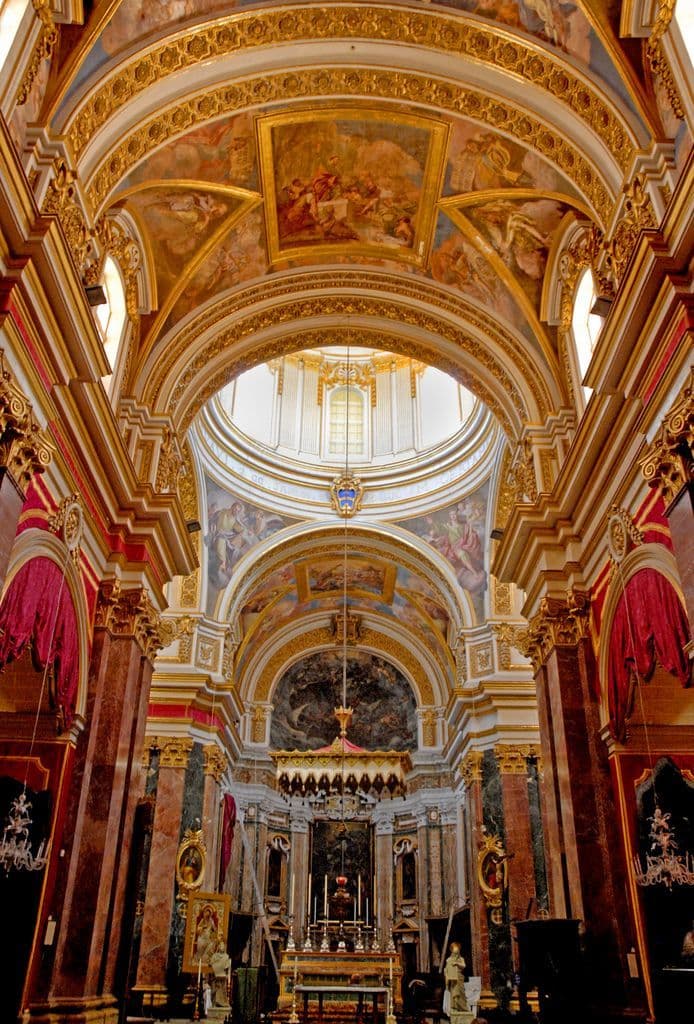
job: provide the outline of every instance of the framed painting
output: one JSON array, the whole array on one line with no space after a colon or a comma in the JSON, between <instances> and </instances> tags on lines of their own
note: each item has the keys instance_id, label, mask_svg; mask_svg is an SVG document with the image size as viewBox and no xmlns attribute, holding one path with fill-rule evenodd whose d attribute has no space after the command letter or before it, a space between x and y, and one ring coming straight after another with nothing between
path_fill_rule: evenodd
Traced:
<instances>
[{"instance_id":1,"label":"framed painting","mask_svg":"<svg viewBox=\"0 0 694 1024\"><path fill-rule=\"evenodd\" d=\"M211 958L221 945L226 951L229 916L230 898L228 894L196 892L189 899L184 946L183 963L183 971L191 973L200 970L204 973L212 970Z\"/></svg>"},{"instance_id":2,"label":"framed painting","mask_svg":"<svg viewBox=\"0 0 694 1024\"><path fill-rule=\"evenodd\" d=\"M421 266L432 241L435 209L441 191L449 127L446 123L422 116L355 106L326 110L311 109L262 117L257 121L270 262L275 263L308 255L346 255L401 259Z\"/></svg>"},{"instance_id":3,"label":"framed painting","mask_svg":"<svg viewBox=\"0 0 694 1024\"><path fill-rule=\"evenodd\" d=\"M206 863L206 850L201 831L187 829L178 849L176 861L176 878L179 889L186 893L202 888Z\"/></svg>"}]
</instances>

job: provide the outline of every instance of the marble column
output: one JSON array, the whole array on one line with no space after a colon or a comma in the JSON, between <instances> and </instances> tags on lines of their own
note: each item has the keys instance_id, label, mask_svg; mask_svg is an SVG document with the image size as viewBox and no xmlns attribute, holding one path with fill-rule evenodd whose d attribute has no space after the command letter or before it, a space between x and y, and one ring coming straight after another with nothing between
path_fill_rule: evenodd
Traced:
<instances>
[{"instance_id":1,"label":"marble column","mask_svg":"<svg viewBox=\"0 0 694 1024\"><path fill-rule=\"evenodd\" d=\"M630 999L642 1000L642 993L626 994L624 964L635 939L627 902L625 870L621 850L614 831L618 818L613 798L605 745L599 737L599 713L594 676L596 669L589 633L589 603L586 596L572 590L564 601L545 597L539 613L532 618L523 648L533 661L539 701L542 756L545 769L545 786L552 790L544 805L552 810L544 824L549 850L559 852L562 870L550 873L553 915L580 918L584 923L585 969L592 982L583 995L590 1003L619 1019L640 1008L630 1005Z\"/></svg>"},{"instance_id":2,"label":"marble column","mask_svg":"<svg viewBox=\"0 0 694 1024\"><path fill-rule=\"evenodd\" d=\"M122 589L116 580L101 584L97 602L86 714L87 727L78 744L74 781L76 809L68 863L62 885L62 913L54 912L60 924L52 963L45 957L31 1010L32 1019L81 1023L100 1011L104 1021L117 1019L115 984L117 961L131 937L121 934L136 802L140 794L142 744L153 656L159 644L159 620L143 588Z\"/></svg>"},{"instance_id":3,"label":"marble column","mask_svg":"<svg viewBox=\"0 0 694 1024\"><path fill-rule=\"evenodd\" d=\"M393 815L389 808L379 807L378 817L374 816L375 833L374 900L375 906L372 911L374 927L383 948L389 940L393 914L393 885L394 881L393 864Z\"/></svg>"},{"instance_id":4,"label":"marble column","mask_svg":"<svg viewBox=\"0 0 694 1024\"><path fill-rule=\"evenodd\" d=\"M307 913L308 877L310 869L309 857L310 837L310 828L307 813L298 808L293 808L290 820L291 832L291 849L289 869L288 891L291 896L292 882L293 878L294 900L293 908L288 904L288 913L293 912L293 932L295 941L298 947L303 943L305 929L308 922Z\"/></svg>"},{"instance_id":5,"label":"marble column","mask_svg":"<svg viewBox=\"0 0 694 1024\"><path fill-rule=\"evenodd\" d=\"M185 787L185 775L193 743L192 739L176 737L162 737L153 742L159 751L159 764L152 837L141 933L140 950L136 980L136 989L166 990L169 943L174 910L176 857L178 852Z\"/></svg>"},{"instance_id":6,"label":"marble column","mask_svg":"<svg viewBox=\"0 0 694 1024\"><path fill-rule=\"evenodd\" d=\"M34 474L43 472L51 461L52 447L45 433L40 428L34 417L32 406L4 362L4 352L0 348L0 592L4 585L11 552L27 488Z\"/></svg>"},{"instance_id":7,"label":"marble column","mask_svg":"<svg viewBox=\"0 0 694 1024\"><path fill-rule=\"evenodd\" d=\"M525 919L530 905L536 900L535 868L528 788L528 757L538 754L534 747L499 744L494 749L501 779L506 851L510 858L507 863L508 883L508 917L510 921ZM517 954L514 958L514 967L518 967Z\"/></svg>"},{"instance_id":8,"label":"marble column","mask_svg":"<svg viewBox=\"0 0 694 1024\"><path fill-rule=\"evenodd\" d=\"M658 488L664 503L685 600L690 626L694 627L694 456L692 449L692 437L694 433L694 371L690 371L690 375L678 398L664 419L661 427L641 462L642 472L649 485ZM690 641L690 656L694 653Z\"/></svg>"},{"instance_id":9,"label":"marble column","mask_svg":"<svg viewBox=\"0 0 694 1024\"><path fill-rule=\"evenodd\" d=\"M461 772L466 792L465 798L467 807L466 822L467 826L465 839L467 852L466 861L470 867L469 880L472 962L471 973L481 978L482 996L487 1006L495 1002L491 988L491 969L489 951L489 931L487 910L477 878L476 868L478 856L478 837L484 824L482 789L482 771L483 753L479 751L471 751L465 757L461 765ZM448 950L444 950L442 954L445 960Z\"/></svg>"}]
</instances>

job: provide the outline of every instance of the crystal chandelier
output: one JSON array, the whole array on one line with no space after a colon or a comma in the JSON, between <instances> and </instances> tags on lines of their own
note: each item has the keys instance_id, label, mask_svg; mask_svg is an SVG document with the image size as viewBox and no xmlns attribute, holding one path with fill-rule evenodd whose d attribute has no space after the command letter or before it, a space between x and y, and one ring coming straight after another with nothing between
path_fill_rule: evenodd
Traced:
<instances>
[{"instance_id":1,"label":"crystal chandelier","mask_svg":"<svg viewBox=\"0 0 694 1024\"><path fill-rule=\"evenodd\" d=\"M674 885L694 885L694 863L689 852L684 855L676 853L678 848L670 823L670 813L663 813L660 807L656 806L653 815L647 819L650 823L649 837L651 853L645 855L645 868L638 854L634 858L635 877L638 884L644 886L665 885L669 890Z\"/></svg>"},{"instance_id":2,"label":"crystal chandelier","mask_svg":"<svg viewBox=\"0 0 694 1024\"><path fill-rule=\"evenodd\" d=\"M22 791L20 795L12 801L11 807L0 843L0 865L7 873L12 869L32 871L43 870L49 858L45 840L42 841L36 854L32 853L29 831L32 821L30 814L32 804L26 800L26 792Z\"/></svg>"}]
</instances>

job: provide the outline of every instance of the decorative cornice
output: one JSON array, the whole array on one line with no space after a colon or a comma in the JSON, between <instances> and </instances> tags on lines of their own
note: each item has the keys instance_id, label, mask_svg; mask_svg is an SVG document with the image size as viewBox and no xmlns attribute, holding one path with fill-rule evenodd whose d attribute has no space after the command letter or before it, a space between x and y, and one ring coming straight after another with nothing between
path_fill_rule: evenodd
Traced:
<instances>
[{"instance_id":1,"label":"decorative cornice","mask_svg":"<svg viewBox=\"0 0 694 1024\"><path fill-rule=\"evenodd\" d=\"M543 598L538 612L530 621L528 629L518 636L518 646L522 653L532 661L533 670L536 674L556 647L574 647L583 639L589 635L589 613L590 601L588 595L572 589L568 591L566 600L547 597Z\"/></svg>"},{"instance_id":2,"label":"decorative cornice","mask_svg":"<svg viewBox=\"0 0 694 1024\"><path fill-rule=\"evenodd\" d=\"M482 783L482 772L483 752L478 750L472 750L467 753L460 763L459 768L460 774L467 789L470 789L473 783L478 782Z\"/></svg>"},{"instance_id":3,"label":"decorative cornice","mask_svg":"<svg viewBox=\"0 0 694 1024\"><path fill-rule=\"evenodd\" d=\"M527 775L528 769L528 762L530 758L536 759L540 749L534 744L524 744L520 745L506 744L499 744L493 749L500 773L504 775Z\"/></svg>"},{"instance_id":4,"label":"decorative cornice","mask_svg":"<svg viewBox=\"0 0 694 1024\"><path fill-rule=\"evenodd\" d=\"M193 747L193 740L188 738L176 737L158 737L156 744L160 750L159 768L181 768L185 769L188 767L189 757Z\"/></svg>"},{"instance_id":5,"label":"decorative cornice","mask_svg":"<svg viewBox=\"0 0 694 1024\"><path fill-rule=\"evenodd\" d=\"M642 474L650 486L659 488L665 507L669 508L685 487L691 487L694 461L694 367L678 398L665 417L659 430L640 462Z\"/></svg>"},{"instance_id":6,"label":"decorative cornice","mask_svg":"<svg viewBox=\"0 0 694 1024\"><path fill-rule=\"evenodd\" d=\"M0 466L5 468L19 489L24 492L34 474L43 472L50 463L54 449L47 437L34 418L31 404L4 363L4 350L0 348Z\"/></svg>"},{"instance_id":7,"label":"decorative cornice","mask_svg":"<svg viewBox=\"0 0 694 1024\"><path fill-rule=\"evenodd\" d=\"M220 782L228 765L227 759L216 744L210 744L203 747L204 763L204 774L212 776L216 782Z\"/></svg>"},{"instance_id":8,"label":"decorative cornice","mask_svg":"<svg viewBox=\"0 0 694 1024\"><path fill-rule=\"evenodd\" d=\"M149 595L143 586L123 590L119 580L107 580L100 583L95 613L95 628L107 629L113 636L130 637L136 640L146 657L152 660L163 645L160 616L152 604Z\"/></svg>"}]
</instances>

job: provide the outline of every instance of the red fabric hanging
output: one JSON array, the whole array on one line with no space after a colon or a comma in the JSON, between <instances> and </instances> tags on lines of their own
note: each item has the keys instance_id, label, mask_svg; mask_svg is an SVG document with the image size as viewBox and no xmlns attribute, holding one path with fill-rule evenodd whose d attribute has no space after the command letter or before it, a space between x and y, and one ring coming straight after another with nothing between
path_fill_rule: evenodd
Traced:
<instances>
[{"instance_id":1,"label":"red fabric hanging","mask_svg":"<svg viewBox=\"0 0 694 1024\"><path fill-rule=\"evenodd\" d=\"M223 817L221 843L221 860L220 871L221 875L220 882L223 885L226 874L231 858L231 852L237 813L235 799L231 794L225 794L223 800Z\"/></svg>"},{"instance_id":2,"label":"red fabric hanging","mask_svg":"<svg viewBox=\"0 0 694 1024\"><path fill-rule=\"evenodd\" d=\"M649 681L658 663L677 678L685 688L691 684L690 667L684 649L689 640L689 626L687 616L673 587L663 575L655 570L647 568L636 573L628 582L617 606L612 625L609 644L608 677L608 697L611 728L616 738L622 740L629 711L631 677L635 670L640 680Z\"/></svg>"},{"instance_id":3,"label":"red fabric hanging","mask_svg":"<svg viewBox=\"0 0 694 1024\"><path fill-rule=\"evenodd\" d=\"M57 704L63 715L65 726L69 727L74 716L78 682L78 667L79 663L77 623L71 596L60 567L48 558L38 557L26 563L15 575L0 606L0 667L19 657L31 640L33 661L42 672L48 663L54 667Z\"/></svg>"}]
</instances>

